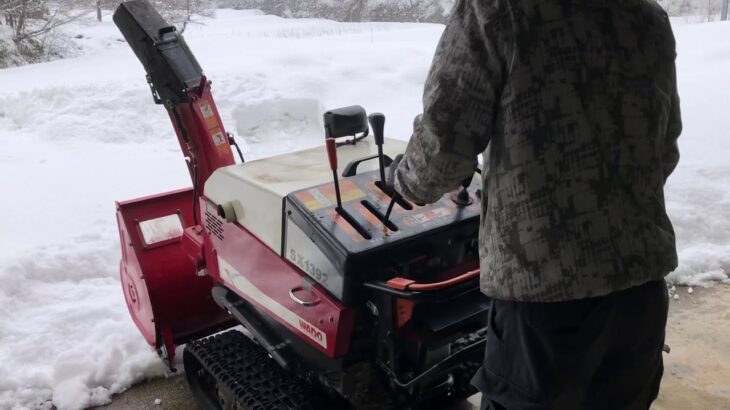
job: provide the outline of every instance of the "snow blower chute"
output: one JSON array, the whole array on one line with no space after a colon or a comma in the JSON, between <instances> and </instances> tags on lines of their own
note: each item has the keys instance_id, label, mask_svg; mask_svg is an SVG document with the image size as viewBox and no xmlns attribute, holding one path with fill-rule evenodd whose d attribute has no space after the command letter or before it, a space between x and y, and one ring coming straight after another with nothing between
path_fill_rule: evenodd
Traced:
<instances>
[{"instance_id":1,"label":"snow blower chute","mask_svg":"<svg viewBox=\"0 0 730 410\"><path fill-rule=\"evenodd\" d=\"M187 380L198 403L205 409L280 409L405 408L462 399L474 392L468 381L481 362L485 338L488 301L478 290L478 238L481 188L477 177L457 195L447 195L433 205L421 206L393 197L382 181L393 156L404 151L405 143L384 138L384 115L366 113L359 105L324 112L325 142L321 147L237 164L230 145L235 142L223 127L208 81L181 35L144 0L121 3L113 19L145 69L155 102L166 107L192 178L193 187L116 204L122 249L121 278L129 311L148 342L172 368L176 345L186 344L183 359ZM385 217L389 203L395 202L390 218Z\"/></svg>"}]
</instances>

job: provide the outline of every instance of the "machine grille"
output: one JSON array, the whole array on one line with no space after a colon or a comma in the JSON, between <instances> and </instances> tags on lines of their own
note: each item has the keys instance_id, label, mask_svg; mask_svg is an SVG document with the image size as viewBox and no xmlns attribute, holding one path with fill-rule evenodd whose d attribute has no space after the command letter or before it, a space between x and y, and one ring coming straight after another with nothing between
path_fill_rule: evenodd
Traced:
<instances>
[{"instance_id":1,"label":"machine grille","mask_svg":"<svg viewBox=\"0 0 730 410\"><path fill-rule=\"evenodd\" d=\"M205 211L205 216L206 228L209 234L216 236L218 239L222 240L224 239L223 232L223 225L222 221L209 211Z\"/></svg>"}]
</instances>

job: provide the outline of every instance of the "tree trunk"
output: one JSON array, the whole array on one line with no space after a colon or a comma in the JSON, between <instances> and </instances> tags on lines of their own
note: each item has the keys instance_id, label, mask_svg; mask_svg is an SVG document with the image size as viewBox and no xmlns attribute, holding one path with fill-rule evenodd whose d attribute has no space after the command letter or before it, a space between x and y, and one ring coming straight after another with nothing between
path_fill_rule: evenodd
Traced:
<instances>
[{"instance_id":1,"label":"tree trunk","mask_svg":"<svg viewBox=\"0 0 730 410\"><path fill-rule=\"evenodd\" d=\"M102 20L101 1L102 0L97 0L96 2L96 6L97 18L100 23Z\"/></svg>"},{"instance_id":2,"label":"tree trunk","mask_svg":"<svg viewBox=\"0 0 730 410\"><path fill-rule=\"evenodd\" d=\"M729 4L729 0L724 0L723 2L721 18L722 21L726 21L728 18L728 12Z\"/></svg>"},{"instance_id":3,"label":"tree trunk","mask_svg":"<svg viewBox=\"0 0 730 410\"><path fill-rule=\"evenodd\" d=\"M180 29L179 31L182 35L185 31L189 22L191 21L192 17L192 11L193 7L192 0L187 0L185 4L185 8L184 13L182 24Z\"/></svg>"},{"instance_id":4,"label":"tree trunk","mask_svg":"<svg viewBox=\"0 0 730 410\"><path fill-rule=\"evenodd\" d=\"M19 6L20 10L19 15L15 29L16 29L16 39L19 39L23 33L27 10L28 4L28 0L23 0Z\"/></svg>"}]
</instances>

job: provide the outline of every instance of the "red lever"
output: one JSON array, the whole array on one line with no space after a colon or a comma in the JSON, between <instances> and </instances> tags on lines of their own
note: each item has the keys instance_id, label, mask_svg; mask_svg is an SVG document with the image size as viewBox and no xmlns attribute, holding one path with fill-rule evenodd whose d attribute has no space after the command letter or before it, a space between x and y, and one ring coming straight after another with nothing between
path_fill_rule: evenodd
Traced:
<instances>
[{"instance_id":1,"label":"red lever","mask_svg":"<svg viewBox=\"0 0 730 410\"><path fill-rule=\"evenodd\" d=\"M342 207L340 190L339 185L339 178L337 172L337 160L336 143L334 138L325 138L327 153L331 169L333 173L333 177L335 189L337 204L337 208L338 212L342 211Z\"/></svg>"},{"instance_id":2,"label":"red lever","mask_svg":"<svg viewBox=\"0 0 730 410\"><path fill-rule=\"evenodd\" d=\"M337 161L336 143L334 138L326 138L326 148L331 170L336 171L338 166Z\"/></svg>"}]
</instances>

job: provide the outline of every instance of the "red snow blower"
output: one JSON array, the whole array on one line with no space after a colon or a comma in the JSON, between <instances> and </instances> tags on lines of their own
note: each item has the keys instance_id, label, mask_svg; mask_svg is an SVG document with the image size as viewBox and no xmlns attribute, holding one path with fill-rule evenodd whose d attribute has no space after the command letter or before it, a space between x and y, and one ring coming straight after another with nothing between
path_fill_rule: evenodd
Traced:
<instances>
[{"instance_id":1,"label":"red snow blower","mask_svg":"<svg viewBox=\"0 0 730 410\"><path fill-rule=\"evenodd\" d=\"M463 399L475 392L468 382L481 362L485 340L488 301L478 290L478 238L481 188L477 177L457 195L448 195L432 205L420 206L397 197L383 183L392 156L404 151L405 143L383 138L385 118L353 105L324 113L324 146L255 161L235 163L232 135L226 132L211 93L211 85L181 35L144 0L121 3L113 19L145 69L154 101L167 109L192 179L192 188L116 203L122 250L121 279L128 308L139 330L170 367L174 367L175 346L184 345L183 362L188 384L202 409L317 409L414 408ZM387 207L393 201L392 213L386 218Z\"/></svg>"}]
</instances>

